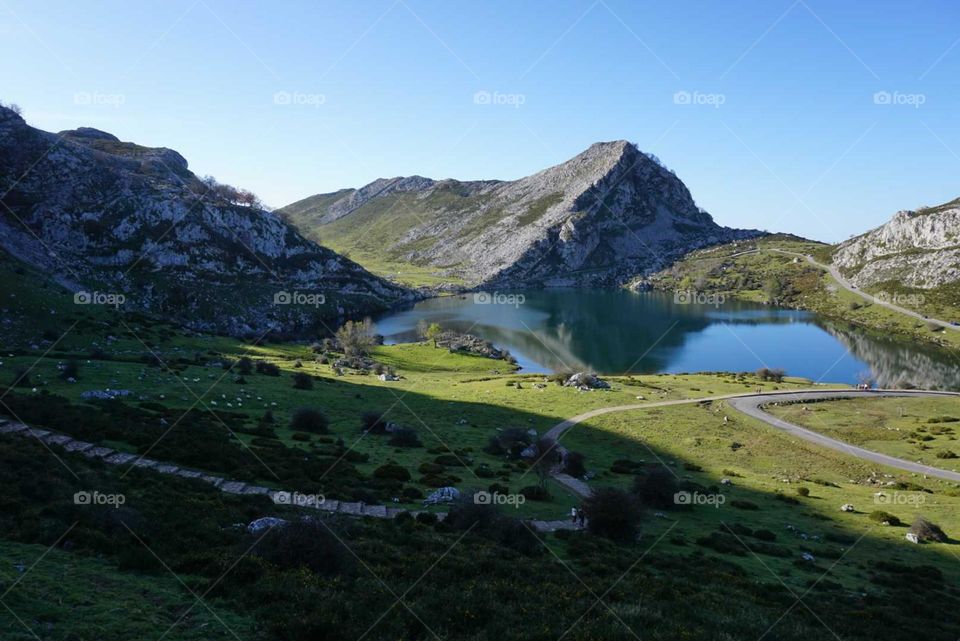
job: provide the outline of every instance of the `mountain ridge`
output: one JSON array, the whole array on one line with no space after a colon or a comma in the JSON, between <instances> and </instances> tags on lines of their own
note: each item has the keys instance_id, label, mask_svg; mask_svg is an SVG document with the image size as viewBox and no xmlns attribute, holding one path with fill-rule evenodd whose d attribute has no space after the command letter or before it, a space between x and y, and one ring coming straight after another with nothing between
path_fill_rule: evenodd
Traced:
<instances>
[{"instance_id":1,"label":"mountain ridge","mask_svg":"<svg viewBox=\"0 0 960 641\"><path fill-rule=\"evenodd\" d=\"M717 225L709 214L697 207L687 187L653 155L644 153L626 139L596 143L569 160L518 180L461 181L452 179L435 180L419 176L379 179L361 188L314 195L278 209L278 213L309 236L327 239L332 247L371 258L378 252L386 252L397 263L433 268L443 275L457 277L472 285L553 286L619 286L640 273L652 272L688 251L711 244L761 235L758 230L734 230Z\"/></svg>"},{"instance_id":2,"label":"mountain ridge","mask_svg":"<svg viewBox=\"0 0 960 641\"><path fill-rule=\"evenodd\" d=\"M191 328L241 335L296 331L343 317L380 310L413 297L410 292L376 277L351 261L305 238L274 213L263 210L253 194L195 176L182 155L172 149L143 147L97 129L83 128L53 134L29 126L16 112L0 106L0 248L22 261L51 273L60 284L73 291L94 288L123 295L129 308L175 317ZM275 297L291 290L304 290L315 294L309 306L279 305Z\"/></svg>"},{"instance_id":3,"label":"mountain ridge","mask_svg":"<svg viewBox=\"0 0 960 641\"><path fill-rule=\"evenodd\" d=\"M832 254L833 263L858 287L868 287L879 283L895 281L912 288L932 289L960 280L960 198L939 205L899 211L884 224L839 244Z\"/></svg>"}]
</instances>

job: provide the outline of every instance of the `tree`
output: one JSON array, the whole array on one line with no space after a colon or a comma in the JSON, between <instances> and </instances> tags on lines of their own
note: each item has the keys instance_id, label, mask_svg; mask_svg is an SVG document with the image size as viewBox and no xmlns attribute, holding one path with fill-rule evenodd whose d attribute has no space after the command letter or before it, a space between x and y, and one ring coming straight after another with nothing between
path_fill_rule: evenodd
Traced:
<instances>
[{"instance_id":1,"label":"tree","mask_svg":"<svg viewBox=\"0 0 960 641\"><path fill-rule=\"evenodd\" d=\"M318 409L307 407L296 409L291 419L291 429L302 432L317 433L327 433L330 420Z\"/></svg>"},{"instance_id":2,"label":"tree","mask_svg":"<svg viewBox=\"0 0 960 641\"><path fill-rule=\"evenodd\" d=\"M583 512L587 519L587 529L593 534L605 537L615 541L630 542L635 540L642 513L641 507L635 496L626 491L610 487L596 489L583 503Z\"/></svg>"},{"instance_id":3,"label":"tree","mask_svg":"<svg viewBox=\"0 0 960 641\"><path fill-rule=\"evenodd\" d=\"M536 457L532 464L538 479L538 487L544 488L548 479L550 478L551 472L557 462L557 455L558 451L557 444L553 439L544 437L538 440L536 444L536 448L537 452Z\"/></svg>"},{"instance_id":4,"label":"tree","mask_svg":"<svg viewBox=\"0 0 960 641\"><path fill-rule=\"evenodd\" d=\"M433 342L435 348L437 345L437 339L439 338L443 331L442 327L437 323L428 323L424 318L417 322L417 335L423 340Z\"/></svg>"},{"instance_id":5,"label":"tree","mask_svg":"<svg viewBox=\"0 0 960 641\"><path fill-rule=\"evenodd\" d=\"M348 321L341 327L337 330L336 335L344 354L348 357L353 357L366 356L375 343L375 339L373 333L373 325L369 318L361 322Z\"/></svg>"},{"instance_id":6,"label":"tree","mask_svg":"<svg viewBox=\"0 0 960 641\"><path fill-rule=\"evenodd\" d=\"M764 282L763 287L763 291L770 303L776 303L781 297L783 293L783 284L777 276L769 276Z\"/></svg>"}]
</instances>

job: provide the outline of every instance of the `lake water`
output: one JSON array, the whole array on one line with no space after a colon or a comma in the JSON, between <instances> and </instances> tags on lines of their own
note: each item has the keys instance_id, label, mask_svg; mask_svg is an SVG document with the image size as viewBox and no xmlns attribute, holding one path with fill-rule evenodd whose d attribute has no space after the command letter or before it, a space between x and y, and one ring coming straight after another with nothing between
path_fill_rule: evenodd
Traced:
<instances>
[{"instance_id":1,"label":"lake water","mask_svg":"<svg viewBox=\"0 0 960 641\"><path fill-rule=\"evenodd\" d=\"M376 319L377 330L388 343L416 341L416 324L423 319L457 331L473 333L512 353L526 372L587 371L610 374L633 373L685 373L707 371L752 371L764 366L785 369L789 375L806 377L815 381L854 384L867 372L884 387L909 385L939 389L960 389L960 359L942 350L871 334L845 324L824 321L813 313L741 302L675 301L674 295L660 292L631 293L627 291L541 290L506 293L476 299L473 294L432 299Z\"/></svg>"}]
</instances>

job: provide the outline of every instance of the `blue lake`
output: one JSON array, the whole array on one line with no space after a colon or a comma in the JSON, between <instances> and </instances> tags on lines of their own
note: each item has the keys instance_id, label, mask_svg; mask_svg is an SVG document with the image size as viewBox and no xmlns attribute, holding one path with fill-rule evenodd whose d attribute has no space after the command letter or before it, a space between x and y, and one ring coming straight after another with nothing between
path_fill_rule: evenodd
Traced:
<instances>
[{"instance_id":1,"label":"blue lake","mask_svg":"<svg viewBox=\"0 0 960 641\"><path fill-rule=\"evenodd\" d=\"M657 292L635 293L623 290L539 290L500 293L496 296L461 295L425 300L408 309L392 312L376 320L378 331L388 343L415 341L418 321L437 322L445 328L472 333L510 351L527 372L575 371L586 370L606 374L720 371L752 371L761 367L782 368L791 376L801 376L816 381L855 384L863 375L872 376L881 386L912 386L943 389L960 389L960 363L954 355L939 349L877 335L849 325L821 319L813 313L740 302L677 302L672 294Z\"/></svg>"}]
</instances>

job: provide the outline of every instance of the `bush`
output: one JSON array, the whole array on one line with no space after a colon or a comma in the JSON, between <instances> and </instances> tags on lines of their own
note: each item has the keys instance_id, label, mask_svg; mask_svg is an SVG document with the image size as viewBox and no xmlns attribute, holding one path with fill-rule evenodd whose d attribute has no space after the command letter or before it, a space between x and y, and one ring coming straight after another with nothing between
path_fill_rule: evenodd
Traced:
<instances>
[{"instance_id":1,"label":"bush","mask_svg":"<svg viewBox=\"0 0 960 641\"><path fill-rule=\"evenodd\" d=\"M296 389L305 390L309 390L313 388L313 379L309 374L302 372L296 372L293 377L293 387Z\"/></svg>"},{"instance_id":2,"label":"bush","mask_svg":"<svg viewBox=\"0 0 960 641\"><path fill-rule=\"evenodd\" d=\"M78 380L80 365L76 359L68 359L61 369L60 374L61 378L65 380L70 379Z\"/></svg>"},{"instance_id":3,"label":"bush","mask_svg":"<svg viewBox=\"0 0 960 641\"><path fill-rule=\"evenodd\" d=\"M420 512L416 517L417 522L426 525L433 525L437 523L438 519L437 515L435 513L427 512Z\"/></svg>"},{"instance_id":4,"label":"bush","mask_svg":"<svg viewBox=\"0 0 960 641\"><path fill-rule=\"evenodd\" d=\"M785 370L778 368L770 369L772 368L762 367L756 371L756 377L763 381L771 381L779 383L782 382L786 374Z\"/></svg>"},{"instance_id":5,"label":"bush","mask_svg":"<svg viewBox=\"0 0 960 641\"><path fill-rule=\"evenodd\" d=\"M329 425L329 419L320 411L313 408L300 408L295 410L291 419L290 427L295 431L314 433L327 433Z\"/></svg>"},{"instance_id":6,"label":"bush","mask_svg":"<svg viewBox=\"0 0 960 641\"><path fill-rule=\"evenodd\" d=\"M360 418L361 422L361 430L365 432L378 433L383 433L386 428L385 413L378 411L368 411L362 413Z\"/></svg>"},{"instance_id":7,"label":"bush","mask_svg":"<svg viewBox=\"0 0 960 641\"><path fill-rule=\"evenodd\" d=\"M419 489L415 487L404 487L401 493L402 496L407 499L416 500L424 498L424 493Z\"/></svg>"},{"instance_id":8,"label":"bush","mask_svg":"<svg viewBox=\"0 0 960 641\"><path fill-rule=\"evenodd\" d=\"M496 435L491 437L484 449L486 453L497 456L505 455L510 458L515 459L519 459L522 451L532 444L533 440L529 433L524 428L508 428Z\"/></svg>"},{"instance_id":9,"label":"bush","mask_svg":"<svg viewBox=\"0 0 960 641\"><path fill-rule=\"evenodd\" d=\"M608 487L595 490L583 503L583 510L587 520L587 528L593 534L605 537L615 541L630 542L635 541L641 518L642 507L634 494L615 488Z\"/></svg>"},{"instance_id":10,"label":"bush","mask_svg":"<svg viewBox=\"0 0 960 641\"><path fill-rule=\"evenodd\" d=\"M776 540L776 534L770 530L762 529L757 529L752 532L751 536L756 539L768 542L772 542Z\"/></svg>"},{"instance_id":11,"label":"bush","mask_svg":"<svg viewBox=\"0 0 960 641\"><path fill-rule=\"evenodd\" d=\"M442 474L445 470L444 466L435 463L429 462L424 462L418 467L418 471L422 474L426 475L435 474Z\"/></svg>"},{"instance_id":12,"label":"bush","mask_svg":"<svg viewBox=\"0 0 960 641\"><path fill-rule=\"evenodd\" d=\"M877 510L870 513L868 516L872 521L879 523L886 523L892 526L897 526L901 524L901 522L899 518L887 512L881 510Z\"/></svg>"},{"instance_id":13,"label":"bush","mask_svg":"<svg viewBox=\"0 0 960 641\"><path fill-rule=\"evenodd\" d=\"M674 496L678 490L677 480L672 471L664 467L658 467L651 470L646 474L638 476L634 479L633 490L642 505L657 509L669 509L675 506Z\"/></svg>"},{"instance_id":14,"label":"bush","mask_svg":"<svg viewBox=\"0 0 960 641\"><path fill-rule=\"evenodd\" d=\"M527 499L533 501L546 501L550 499L550 494L546 487L540 486L528 486L521 489L519 493Z\"/></svg>"},{"instance_id":15,"label":"bush","mask_svg":"<svg viewBox=\"0 0 960 641\"><path fill-rule=\"evenodd\" d=\"M253 369L253 363L250 358L246 357L242 357L237 361L236 368L240 375L248 375L252 373Z\"/></svg>"},{"instance_id":16,"label":"bush","mask_svg":"<svg viewBox=\"0 0 960 641\"><path fill-rule=\"evenodd\" d=\"M422 443L419 438L418 433L412 428L403 427L396 430L391 434L388 444L395 447L402 447L413 448L422 447Z\"/></svg>"},{"instance_id":17,"label":"bush","mask_svg":"<svg viewBox=\"0 0 960 641\"><path fill-rule=\"evenodd\" d=\"M410 473L403 467L397 464L392 464L388 463L377 468L373 473L374 478L396 480L401 482L405 482L411 479Z\"/></svg>"},{"instance_id":18,"label":"bush","mask_svg":"<svg viewBox=\"0 0 960 641\"><path fill-rule=\"evenodd\" d=\"M735 507L739 509L748 510L758 510L759 506L751 501L739 499L735 499L730 501L731 506Z\"/></svg>"},{"instance_id":19,"label":"bush","mask_svg":"<svg viewBox=\"0 0 960 641\"><path fill-rule=\"evenodd\" d=\"M611 464L610 471L615 473L631 475L639 473L645 465L642 463L626 459L618 459Z\"/></svg>"},{"instance_id":20,"label":"bush","mask_svg":"<svg viewBox=\"0 0 960 641\"><path fill-rule=\"evenodd\" d=\"M947 536L940 527L923 517L918 517L910 527L909 532L917 536L919 541L924 541L947 542Z\"/></svg>"},{"instance_id":21,"label":"bush","mask_svg":"<svg viewBox=\"0 0 960 641\"><path fill-rule=\"evenodd\" d=\"M585 476L587 472L585 465L585 456L581 453L572 451L568 451L564 459L563 472L575 478L581 478Z\"/></svg>"},{"instance_id":22,"label":"bush","mask_svg":"<svg viewBox=\"0 0 960 641\"><path fill-rule=\"evenodd\" d=\"M452 467L462 466L466 465L459 457L453 454L443 454L436 457L434 460L435 464Z\"/></svg>"},{"instance_id":23,"label":"bush","mask_svg":"<svg viewBox=\"0 0 960 641\"><path fill-rule=\"evenodd\" d=\"M957 454L950 450L942 450L935 454L936 458L941 459L957 459Z\"/></svg>"},{"instance_id":24,"label":"bush","mask_svg":"<svg viewBox=\"0 0 960 641\"><path fill-rule=\"evenodd\" d=\"M505 485L498 483L492 483L488 488L488 492L492 494L502 494L504 495L509 493L509 487Z\"/></svg>"},{"instance_id":25,"label":"bush","mask_svg":"<svg viewBox=\"0 0 960 641\"><path fill-rule=\"evenodd\" d=\"M25 368L19 368L14 372L14 376L11 384L15 387L32 387L29 370Z\"/></svg>"},{"instance_id":26,"label":"bush","mask_svg":"<svg viewBox=\"0 0 960 641\"><path fill-rule=\"evenodd\" d=\"M288 569L307 568L315 573L326 576L347 574L353 567L353 558L351 554L330 531L324 524L311 520L300 520L272 528L254 547L254 553L269 563L281 568Z\"/></svg>"},{"instance_id":27,"label":"bush","mask_svg":"<svg viewBox=\"0 0 960 641\"><path fill-rule=\"evenodd\" d=\"M280 376L280 369L276 364L264 361L256 361L256 369L257 373L269 376Z\"/></svg>"},{"instance_id":28,"label":"bush","mask_svg":"<svg viewBox=\"0 0 960 641\"><path fill-rule=\"evenodd\" d=\"M797 495L801 496L802 497L808 497L810 494L810 489L806 487L798 487L796 490Z\"/></svg>"}]
</instances>

